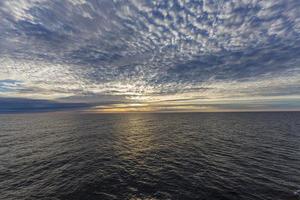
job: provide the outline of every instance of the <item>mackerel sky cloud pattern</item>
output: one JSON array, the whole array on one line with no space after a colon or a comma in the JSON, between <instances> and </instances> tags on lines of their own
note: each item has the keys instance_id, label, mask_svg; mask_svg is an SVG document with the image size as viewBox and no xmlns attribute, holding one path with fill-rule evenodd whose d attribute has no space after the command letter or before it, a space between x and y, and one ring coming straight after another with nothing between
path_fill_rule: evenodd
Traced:
<instances>
[{"instance_id":1,"label":"mackerel sky cloud pattern","mask_svg":"<svg viewBox=\"0 0 300 200\"><path fill-rule=\"evenodd\" d=\"M175 0L171 1L125 0L1 0L0 8L0 98L21 98L53 100L66 103L89 103L98 111L130 110L155 111L196 111L233 110L300 110L300 0L225 0L217 1Z\"/></svg>"}]
</instances>

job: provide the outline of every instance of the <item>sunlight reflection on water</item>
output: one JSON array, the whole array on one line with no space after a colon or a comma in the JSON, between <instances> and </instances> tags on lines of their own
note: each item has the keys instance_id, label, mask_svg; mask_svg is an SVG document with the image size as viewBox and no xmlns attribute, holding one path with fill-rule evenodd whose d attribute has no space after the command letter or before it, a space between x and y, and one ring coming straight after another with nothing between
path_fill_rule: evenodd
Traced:
<instances>
[{"instance_id":1,"label":"sunlight reflection on water","mask_svg":"<svg viewBox=\"0 0 300 200\"><path fill-rule=\"evenodd\" d=\"M0 198L8 200L43 199L83 200L110 199L156 200L161 199L228 199L239 200L243 199L252 200L262 199L271 200L277 199L288 200L297 198L300 182L300 117L299 113L235 113L151 114L116 114L108 115L65 113L46 113L44 114L32 114L0 116L0 187L1 191Z\"/></svg>"}]
</instances>

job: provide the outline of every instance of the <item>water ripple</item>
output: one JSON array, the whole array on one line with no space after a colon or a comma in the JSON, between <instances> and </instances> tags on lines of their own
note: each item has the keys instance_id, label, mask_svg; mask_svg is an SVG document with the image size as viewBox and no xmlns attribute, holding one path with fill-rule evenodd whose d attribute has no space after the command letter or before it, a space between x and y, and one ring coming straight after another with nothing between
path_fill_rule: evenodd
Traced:
<instances>
[{"instance_id":1,"label":"water ripple","mask_svg":"<svg viewBox=\"0 0 300 200\"><path fill-rule=\"evenodd\" d=\"M292 112L288 113L242 113L142 114L99 114L59 113L0 115L0 199L13 200L37 199L54 200L117 199L140 200L180 199L235 200L296 200L300 198L300 113Z\"/></svg>"}]
</instances>

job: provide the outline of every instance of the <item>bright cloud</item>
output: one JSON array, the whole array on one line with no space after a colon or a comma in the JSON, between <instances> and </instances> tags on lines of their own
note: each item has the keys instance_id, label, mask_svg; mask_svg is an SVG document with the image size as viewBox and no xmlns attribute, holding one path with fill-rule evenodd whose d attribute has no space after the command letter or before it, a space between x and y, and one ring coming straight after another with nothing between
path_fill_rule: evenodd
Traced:
<instances>
[{"instance_id":1,"label":"bright cloud","mask_svg":"<svg viewBox=\"0 0 300 200\"><path fill-rule=\"evenodd\" d=\"M27 0L2 0L0 4L0 97L37 98L71 102L90 102L102 109L114 109L121 105L123 111L127 107L133 110L176 110L180 107L189 110L211 110L254 109L299 109L300 92L300 16L299 12L300 4L298 0L262 1L258 0L198 1L189 0L163 1L133 0L129 1L117 0L92 1L86 0L67 1Z\"/></svg>"}]
</instances>

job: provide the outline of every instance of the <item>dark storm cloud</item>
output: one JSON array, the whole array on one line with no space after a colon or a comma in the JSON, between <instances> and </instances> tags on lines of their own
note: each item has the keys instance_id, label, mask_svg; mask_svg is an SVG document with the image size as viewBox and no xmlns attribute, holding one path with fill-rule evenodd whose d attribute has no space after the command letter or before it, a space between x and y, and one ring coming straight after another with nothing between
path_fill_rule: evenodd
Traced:
<instances>
[{"instance_id":1,"label":"dark storm cloud","mask_svg":"<svg viewBox=\"0 0 300 200\"><path fill-rule=\"evenodd\" d=\"M208 0L198 1L189 0L159 1L129 0L68 0L64 1L52 0L2 0L0 4L0 58L1 63L0 79L9 79L22 82L19 88L7 90L1 89L1 96L20 96L22 86L28 96L31 88L36 88L32 91L42 91L40 97L47 98L52 94L59 98L80 96L83 102L94 96L101 102L101 96L122 96L124 102L136 96L152 96L194 93L195 98L213 98L212 94L216 94L218 98L232 96L274 96L299 95L300 59L300 2L296 0L280 0L276 1L266 0L232 0L212 1Z\"/></svg>"},{"instance_id":2,"label":"dark storm cloud","mask_svg":"<svg viewBox=\"0 0 300 200\"><path fill-rule=\"evenodd\" d=\"M61 103L53 101L43 100L36 100L20 98L0 98L0 114L7 113L29 112L39 112L44 111L42 112L51 111L60 111L67 110L82 109L91 107L91 105L84 103Z\"/></svg>"}]
</instances>

